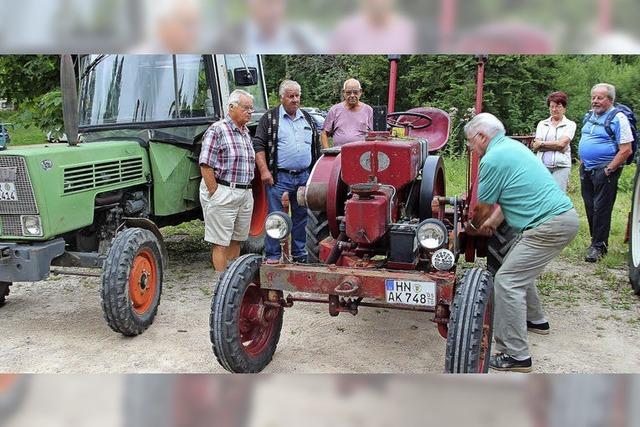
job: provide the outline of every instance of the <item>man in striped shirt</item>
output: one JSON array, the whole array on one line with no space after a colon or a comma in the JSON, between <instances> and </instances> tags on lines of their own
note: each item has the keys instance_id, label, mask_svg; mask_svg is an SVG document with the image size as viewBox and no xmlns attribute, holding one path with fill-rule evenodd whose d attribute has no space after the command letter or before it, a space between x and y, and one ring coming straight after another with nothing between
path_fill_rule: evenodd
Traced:
<instances>
[{"instance_id":1,"label":"man in striped shirt","mask_svg":"<svg viewBox=\"0 0 640 427\"><path fill-rule=\"evenodd\" d=\"M251 188L255 165L255 155L250 134L246 125L250 120L253 109L253 96L242 90L234 90L229 97L228 115L223 119L213 124L204 135L199 161L202 178L200 186L200 198L205 224L205 240L212 243L212 262L216 271L222 272L229 262L239 256L241 242L247 240L253 208L253 198Z\"/></svg>"}]
</instances>

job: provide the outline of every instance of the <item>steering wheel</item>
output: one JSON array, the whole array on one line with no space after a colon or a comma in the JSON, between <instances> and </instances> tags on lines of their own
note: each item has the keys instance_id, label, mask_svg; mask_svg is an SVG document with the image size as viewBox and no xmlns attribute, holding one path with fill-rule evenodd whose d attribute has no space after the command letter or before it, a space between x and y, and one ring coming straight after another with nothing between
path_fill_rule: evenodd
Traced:
<instances>
[{"instance_id":1,"label":"steering wheel","mask_svg":"<svg viewBox=\"0 0 640 427\"><path fill-rule=\"evenodd\" d=\"M413 112L395 112L387 114L386 124L393 128L393 127L415 129L423 129L432 125L432 118L424 114ZM414 117L415 119L407 122L403 121L399 121L399 117L404 117L402 116L407 116ZM421 120L426 120L426 124L416 126L415 123Z\"/></svg>"}]
</instances>

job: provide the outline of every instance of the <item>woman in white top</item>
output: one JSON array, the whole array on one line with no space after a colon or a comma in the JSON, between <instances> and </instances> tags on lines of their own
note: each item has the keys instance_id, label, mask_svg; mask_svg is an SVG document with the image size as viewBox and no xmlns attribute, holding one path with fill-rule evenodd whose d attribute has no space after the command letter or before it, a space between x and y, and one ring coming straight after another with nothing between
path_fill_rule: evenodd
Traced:
<instances>
[{"instance_id":1,"label":"woman in white top","mask_svg":"<svg viewBox=\"0 0 640 427\"><path fill-rule=\"evenodd\" d=\"M552 174L554 178L562 190L566 192L567 185L571 168L571 154L570 143L575 134L576 128L576 123L566 118L565 114L568 100L567 95L563 92L553 92L547 98L547 104L550 110L550 117L538 123L534 140L532 144L533 150Z\"/></svg>"}]
</instances>

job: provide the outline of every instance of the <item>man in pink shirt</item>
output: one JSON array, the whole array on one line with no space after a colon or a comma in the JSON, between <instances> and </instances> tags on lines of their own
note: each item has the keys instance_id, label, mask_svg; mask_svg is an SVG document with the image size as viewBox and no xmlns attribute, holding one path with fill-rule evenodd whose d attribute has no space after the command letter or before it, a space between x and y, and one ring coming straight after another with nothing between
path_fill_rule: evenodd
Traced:
<instances>
[{"instance_id":1,"label":"man in pink shirt","mask_svg":"<svg viewBox=\"0 0 640 427\"><path fill-rule=\"evenodd\" d=\"M334 147L338 147L346 143L355 141L364 140L368 131L372 130L373 126L373 108L359 100L362 94L360 82L355 79L349 79L344 82L343 89L343 93L344 101L331 107L325 120L321 137L322 148L329 148L329 137L332 137Z\"/></svg>"}]
</instances>

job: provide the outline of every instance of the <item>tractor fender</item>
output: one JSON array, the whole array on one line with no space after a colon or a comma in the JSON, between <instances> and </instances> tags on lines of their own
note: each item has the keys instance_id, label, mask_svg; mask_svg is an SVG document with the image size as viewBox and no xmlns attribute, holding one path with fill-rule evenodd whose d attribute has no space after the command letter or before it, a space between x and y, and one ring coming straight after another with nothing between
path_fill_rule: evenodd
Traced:
<instances>
[{"instance_id":1,"label":"tractor fender","mask_svg":"<svg viewBox=\"0 0 640 427\"><path fill-rule=\"evenodd\" d=\"M419 215L421 221L432 217L431 203L434 196L444 196L446 192L444 164L441 156L430 155L425 160L422 171L422 181L420 186L419 209Z\"/></svg>"},{"instance_id":2,"label":"tractor fender","mask_svg":"<svg viewBox=\"0 0 640 427\"><path fill-rule=\"evenodd\" d=\"M128 218L124 217L122 223L116 231L116 234L120 232L124 227L128 228L135 227L145 229L151 231L157 238L159 243L162 256L162 265L163 269L166 268L168 259L168 252L161 233L160 233L159 229L154 222L148 219L144 218Z\"/></svg>"}]
</instances>

